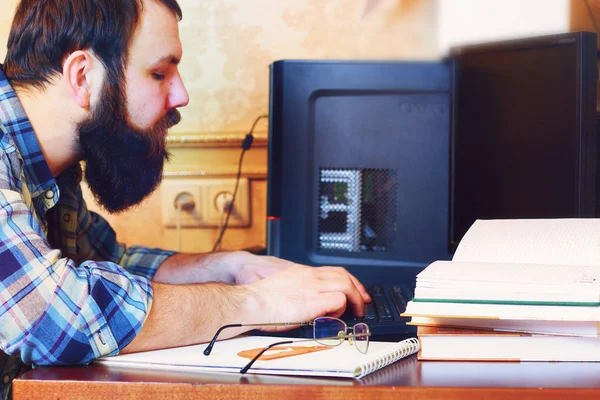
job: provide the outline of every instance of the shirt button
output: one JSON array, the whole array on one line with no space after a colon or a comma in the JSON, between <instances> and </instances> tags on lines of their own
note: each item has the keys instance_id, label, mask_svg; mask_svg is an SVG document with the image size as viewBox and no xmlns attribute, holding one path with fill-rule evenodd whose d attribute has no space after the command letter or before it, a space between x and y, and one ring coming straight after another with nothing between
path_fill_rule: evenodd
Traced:
<instances>
[{"instance_id":1,"label":"shirt button","mask_svg":"<svg viewBox=\"0 0 600 400\"><path fill-rule=\"evenodd\" d=\"M68 214L64 214L63 216L63 220L66 224L67 223L70 221L70 215Z\"/></svg>"},{"instance_id":2,"label":"shirt button","mask_svg":"<svg viewBox=\"0 0 600 400\"><path fill-rule=\"evenodd\" d=\"M5 385L9 383L10 379L11 378L7 375L6 374L3 378L3 382Z\"/></svg>"},{"instance_id":3,"label":"shirt button","mask_svg":"<svg viewBox=\"0 0 600 400\"><path fill-rule=\"evenodd\" d=\"M54 195L54 192L51 190L47 190L45 193L45 197L48 199L53 199Z\"/></svg>"}]
</instances>

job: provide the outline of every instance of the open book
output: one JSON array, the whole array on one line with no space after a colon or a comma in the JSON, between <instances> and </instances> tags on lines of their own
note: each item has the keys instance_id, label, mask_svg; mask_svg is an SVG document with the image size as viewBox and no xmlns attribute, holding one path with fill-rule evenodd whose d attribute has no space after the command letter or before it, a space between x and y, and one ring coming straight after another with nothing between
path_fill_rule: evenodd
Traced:
<instances>
[{"instance_id":1,"label":"open book","mask_svg":"<svg viewBox=\"0 0 600 400\"><path fill-rule=\"evenodd\" d=\"M437 301L567 305L600 306L600 219L541 219L537 220L477 220L461 241L452 261L436 261L418 275L415 296L415 301Z\"/></svg>"},{"instance_id":2,"label":"open book","mask_svg":"<svg viewBox=\"0 0 600 400\"><path fill-rule=\"evenodd\" d=\"M368 353L364 355L347 342L335 347L322 346L313 341L304 341L276 347L268 351L249 369L247 373L264 374L360 378L417 352L419 348L417 339L413 338L398 342L370 342ZM206 344L121 355L99 358L96 362L114 366L163 369L197 372L229 372L238 373L250 360L257 351L275 342L296 339L264 336L243 336L218 342L209 356L203 354Z\"/></svg>"},{"instance_id":3,"label":"open book","mask_svg":"<svg viewBox=\"0 0 600 400\"><path fill-rule=\"evenodd\" d=\"M414 317L410 323L417 325L465 327L479 327L509 331L598 336L600 317L600 219L535 219L531 220L477 220L462 239L452 261L433 263L418 275L415 295L403 315Z\"/></svg>"}]
</instances>

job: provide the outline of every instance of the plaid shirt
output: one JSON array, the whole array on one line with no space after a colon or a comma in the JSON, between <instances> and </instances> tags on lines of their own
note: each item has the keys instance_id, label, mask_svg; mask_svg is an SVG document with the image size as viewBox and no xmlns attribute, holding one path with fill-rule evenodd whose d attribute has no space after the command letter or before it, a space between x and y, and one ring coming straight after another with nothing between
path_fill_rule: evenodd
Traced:
<instances>
[{"instance_id":1,"label":"plaid shirt","mask_svg":"<svg viewBox=\"0 0 600 400\"><path fill-rule=\"evenodd\" d=\"M82 172L79 164L67 169L56 179L52 176L34 132L13 90L0 67L0 350L11 356L20 358L24 363L41 365L88 363L101 356L116 354L129 343L141 329L151 305L152 289L150 282L160 264L174 252L142 247L127 248L117 242L115 233L103 218L87 210L80 187Z\"/></svg>"}]
</instances>

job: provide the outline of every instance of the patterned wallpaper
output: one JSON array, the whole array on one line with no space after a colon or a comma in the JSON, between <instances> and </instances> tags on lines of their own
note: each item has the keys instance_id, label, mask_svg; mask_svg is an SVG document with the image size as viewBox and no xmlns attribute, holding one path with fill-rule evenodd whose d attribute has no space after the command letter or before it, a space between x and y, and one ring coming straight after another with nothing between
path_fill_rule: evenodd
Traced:
<instances>
[{"instance_id":1,"label":"patterned wallpaper","mask_svg":"<svg viewBox=\"0 0 600 400\"><path fill-rule=\"evenodd\" d=\"M6 54L6 44L11 24L12 18L17 2L17 0L0 0L0 62L3 62Z\"/></svg>"},{"instance_id":2,"label":"patterned wallpaper","mask_svg":"<svg viewBox=\"0 0 600 400\"><path fill-rule=\"evenodd\" d=\"M290 58L298 59L319 58L329 59L404 58L428 59L435 56L435 0L277 0L180 0L185 15L180 27L185 52L181 69L191 97L189 106L183 112L184 120L174 132L245 131L255 117L268 111L268 65L274 60Z\"/></svg>"}]
</instances>

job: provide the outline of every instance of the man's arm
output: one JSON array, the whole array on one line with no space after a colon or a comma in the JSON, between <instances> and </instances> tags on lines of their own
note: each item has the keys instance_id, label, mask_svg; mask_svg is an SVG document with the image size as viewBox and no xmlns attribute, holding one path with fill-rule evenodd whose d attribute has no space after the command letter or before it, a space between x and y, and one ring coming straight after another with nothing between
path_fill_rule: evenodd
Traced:
<instances>
[{"instance_id":1,"label":"man's arm","mask_svg":"<svg viewBox=\"0 0 600 400\"><path fill-rule=\"evenodd\" d=\"M90 261L79 263L65 257L57 250L50 246L38 219L24 194L28 188L19 180L20 170L14 145L3 143L0 153L0 350L8 354L20 357L25 363L42 365L87 363L103 355L116 354L131 341L140 329L150 307L152 290L148 279L130 274L115 263ZM8 140L8 135L3 135L0 140Z\"/></svg>"},{"instance_id":2,"label":"man's arm","mask_svg":"<svg viewBox=\"0 0 600 400\"><path fill-rule=\"evenodd\" d=\"M108 262L85 262L77 266L73 261L62 257L60 251L51 248L38 229L30 223L34 219L19 193L0 189L0 241L2 248L0 255L0 285L3 289L0 293L0 349L8 354L20 356L25 363L42 365L87 363L103 355L115 354L130 342L140 329L150 307L152 289L147 279L129 274L118 265Z\"/></svg>"},{"instance_id":3,"label":"man's arm","mask_svg":"<svg viewBox=\"0 0 600 400\"><path fill-rule=\"evenodd\" d=\"M154 276L153 281L162 283L181 284L211 282L236 283L236 254L242 252L233 252L229 253L179 253L172 255L161 264Z\"/></svg>"},{"instance_id":4,"label":"man's arm","mask_svg":"<svg viewBox=\"0 0 600 400\"><path fill-rule=\"evenodd\" d=\"M80 249L89 249L83 256L99 259L106 256L135 273L143 272L144 277L153 277L153 297L152 306L141 331L125 351L138 351L146 349L186 345L210 340L218 328L225 324L245 322L251 323L308 320L324 314L341 314L348 298L355 313L362 316L364 304L369 298L363 286L344 269L302 267L290 262L272 257L258 256L243 251L197 254L177 254L141 247L126 248L116 242L114 232L103 218L87 211L84 200L79 197L79 217L81 229L78 241ZM242 330L229 330L224 337L240 334ZM161 266L156 270L158 261Z\"/></svg>"},{"instance_id":5,"label":"man's arm","mask_svg":"<svg viewBox=\"0 0 600 400\"><path fill-rule=\"evenodd\" d=\"M348 302L356 313L361 315L364 306L365 296L354 283L354 278L343 269L327 267L315 268L296 265L292 265L264 279L245 285L230 285L219 283L210 283L190 285L177 285L153 283L154 297L151 309L141 331L131 343L124 349L123 353L186 345L209 341L220 326L236 323L251 323L256 324L277 322L310 321L316 317L325 315L340 316L344 311ZM232 337L246 331L250 328L237 328L223 331L222 338Z\"/></svg>"}]
</instances>

